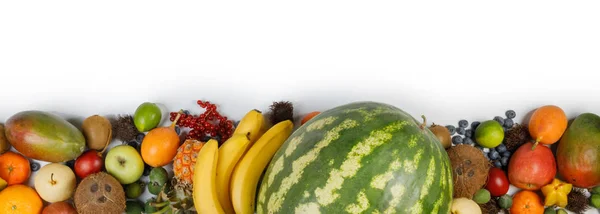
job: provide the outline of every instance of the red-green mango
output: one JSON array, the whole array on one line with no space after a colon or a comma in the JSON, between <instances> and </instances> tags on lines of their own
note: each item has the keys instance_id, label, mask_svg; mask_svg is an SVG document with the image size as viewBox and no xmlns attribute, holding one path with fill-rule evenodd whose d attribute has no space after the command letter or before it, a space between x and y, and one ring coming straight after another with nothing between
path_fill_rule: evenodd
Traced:
<instances>
[{"instance_id":1,"label":"red-green mango","mask_svg":"<svg viewBox=\"0 0 600 214\"><path fill-rule=\"evenodd\" d=\"M583 188L591 188L600 185L600 116L590 113L585 113L578 116L568 128L562 137L558 145L556 156L559 173L566 182L573 184L573 186Z\"/></svg>"},{"instance_id":2,"label":"red-green mango","mask_svg":"<svg viewBox=\"0 0 600 214\"><path fill-rule=\"evenodd\" d=\"M20 112L10 117L5 124L5 133L8 140L15 149L27 157L38 160L50 162L63 162L75 159L85 150L85 139L82 133L78 128L59 116L48 112L36 111L33 110Z\"/></svg>"}]
</instances>

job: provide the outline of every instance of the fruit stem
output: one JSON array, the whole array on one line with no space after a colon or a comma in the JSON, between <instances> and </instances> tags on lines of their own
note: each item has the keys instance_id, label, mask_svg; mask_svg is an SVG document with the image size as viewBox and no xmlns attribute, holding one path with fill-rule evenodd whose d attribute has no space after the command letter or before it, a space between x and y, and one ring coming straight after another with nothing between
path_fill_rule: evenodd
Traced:
<instances>
[{"instance_id":1,"label":"fruit stem","mask_svg":"<svg viewBox=\"0 0 600 214\"><path fill-rule=\"evenodd\" d=\"M533 146L532 147L532 151L535 150L535 149L541 140L541 137L539 138L535 141Z\"/></svg>"},{"instance_id":2,"label":"fruit stem","mask_svg":"<svg viewBox=\"0 0 600 214\"><path fill-rule=\"evenodd\" d=\"M180 118L180 117L183 112L183 111L181 108L177 115L175 119L172 123L170 127L174 129L175 129L175 127L177 123Z\"/></svg>"},{"instance_id":3,"label":"fruit stem","mask_svg":"<svg viewBox=\"0 0 600 214\"><path fill-rule=\"evenodd\" d=\"M426 127L427 121L426 117L423 115L421 115L421 116L423 120L423 122L420 126L420 127L423 131L425 127Z\"/></svg>"},{"instance_id":4,"label":"fruit stem","mask_svg":"<svg viewBox=\"0 0 600 214\"><path fill-rule=\"evenodd\" d=\"M51 173L51 182L50 180L51 185L55 185L56 183L56 182L53 178L54 173Z\"/></svg>"}]
</instances>

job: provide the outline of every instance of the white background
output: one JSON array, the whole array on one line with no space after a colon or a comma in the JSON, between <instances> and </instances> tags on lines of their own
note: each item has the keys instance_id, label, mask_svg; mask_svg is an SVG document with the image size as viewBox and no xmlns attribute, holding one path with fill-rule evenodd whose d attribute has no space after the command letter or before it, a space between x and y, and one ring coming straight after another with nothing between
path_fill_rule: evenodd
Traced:
<instances>
[{"instance_id":1,"label":"white background","mask_svg":"<svg viewBox=\"0 0 600 214\"><path fill-rule=\"evenodd\" d=\"M516 110L519 117L541 105L554 104L561 106L571 118L583 112L600 113L600 86L600 4L596 1L481 1L409 2L395 3L380 1L248 1L241 2L148 1L2 1L0 8L0 122L19 111L33 109L58 112L79 120L93 114L111 114L132 113L139 104L146 101L161 103L168 112L184 108L200 113L193 105L197 99L207 99L218 104L223 113L237 120L251 108L266 109L272 101L287 100L294 102L298 116L313 110L323 110L352 101L363 100L381 101L398 106L417 117L423 113L433 122L444 124L455 123L460 119L477 120L490 119L508 109Z\"/></svg>"}]
</instances>

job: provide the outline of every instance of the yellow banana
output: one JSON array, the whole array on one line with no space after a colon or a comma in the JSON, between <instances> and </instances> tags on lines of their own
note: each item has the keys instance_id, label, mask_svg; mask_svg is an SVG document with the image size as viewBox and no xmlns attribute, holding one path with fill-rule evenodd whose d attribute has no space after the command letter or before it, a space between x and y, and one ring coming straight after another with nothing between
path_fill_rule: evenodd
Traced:
<instances>
[{"instance_id":1,"label":"yellow banana","mask_svg":"<svg viewBox=\"0 0 600 214\"><path fill-rule=\"evenodd\" d=\"M250 143L249 133L245 134L235 134L221 145L218 152L219 160L218 158L216 179L218 199L223 209L226 214L235 214L231 200L230 195L230 181L231 175L235 166L242 157Z\"/></svg>"},{"instance_id":2,"label":"yellow banana","mask_svg":"<svg viewBox=\"0 0 600 214\"><path fill-rule=\"evenodd\" d=\"M266 125L265 120L263 115L259 110L253 109L246 114L240 121L233 134L243 134L250 133L250 137L251 145L259 139L264 133L266 129Z\"/></svg>"},{"instance_id":3,"label":"yellow banana","mask_svg":"<svg viewBox=\"0 0 600 214\"><path fill-rule=\"evenodd\" d=\"M275 125L262 135L254 145L247 152L236 166L231 179L231 198L236 214L253 214L255 210L255 201L257 186L262 173L274 155L291 134L293 129L293 124L290 120L286 120Z\"/></svg>"},{"instance_id":4,"label":"yellow banana","mask_svg":"<svg viewBox=\"0 0 600 214\"><path fill-rule=\"evenodd\" d=\"M196 163L194 167L193 184L193 199L195 208L198 213L209 214L225 214L219 202L217 194L216 183L216 175L218 156L218 142L212 138L202 147L198 154Z\"/></svg>"}]
</instances>

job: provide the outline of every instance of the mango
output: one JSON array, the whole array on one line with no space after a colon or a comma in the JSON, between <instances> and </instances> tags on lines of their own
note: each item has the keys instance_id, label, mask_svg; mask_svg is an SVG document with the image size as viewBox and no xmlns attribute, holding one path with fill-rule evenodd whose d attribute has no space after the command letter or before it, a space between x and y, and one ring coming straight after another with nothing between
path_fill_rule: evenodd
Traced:
<instances>
[{"instance_id":1,"label":"mango","mask_svg":"<svg viewBox=\"0 0 600 214\"><path fill-rule=\"evenodd\" d=\"M75 159L84 152L86 144L84 136L79 129L64 119L57 115L47 112L31 110L20 112L10 117L5 124L5 135L9 142L14 148L25 156L33 159L55 163L59 162L63 162Z\"/></svg>"}]
</instances>

